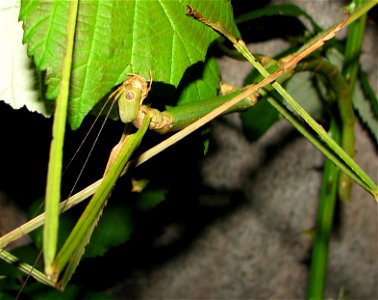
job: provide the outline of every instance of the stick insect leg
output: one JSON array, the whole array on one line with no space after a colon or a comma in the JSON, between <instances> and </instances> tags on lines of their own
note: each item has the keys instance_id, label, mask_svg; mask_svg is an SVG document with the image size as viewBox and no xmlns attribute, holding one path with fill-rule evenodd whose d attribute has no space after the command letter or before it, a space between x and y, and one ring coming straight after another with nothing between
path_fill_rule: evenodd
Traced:
<instances>
[{"instance_id":1,"label":"stick insect leg","mask_svg":"<svg viewBox=\"0 0 378 300\"><path fill-rule=\"evenodd\" d=\"M104 177L107 173L110 167L113 163L115 159L119 154L121 148L124 143L125 143L128 136L129 135L130 127L131 126L127 125L126 126L118 144L116 144L112 149L103 175Z\"/></svg>"}]
</instances>

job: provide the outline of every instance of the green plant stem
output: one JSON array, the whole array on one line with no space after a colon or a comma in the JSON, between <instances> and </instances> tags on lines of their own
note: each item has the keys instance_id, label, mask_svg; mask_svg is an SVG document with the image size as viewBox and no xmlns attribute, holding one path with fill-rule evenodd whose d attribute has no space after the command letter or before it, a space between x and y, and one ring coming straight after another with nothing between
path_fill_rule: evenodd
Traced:
<instances>
[{"instance_id":1,"label":"green plant stem","mask_svg":"<svg viewBox=\"0 0 378 300\"><path fill-rule=\"evenodd\" d=\"M355 121L355 116L352 104L352 92L346 80L339 71L337 67L324 58L318 57L310 60L306 60L298 64L296 70L305 71L312 71L323 76L327 79L329 88L333 90L336 98L339 114L342 126L341 139L340 145L349 156L353 159L355 152L355 133L354 129ZM346 201L350 198L350 194L352 186L352 181L350 177L343 173L340 176L338 192L340 199Z\"/></svg>"},{"instance_id":2,"label":"green plant stem","mask_svg":"<svg viewBox=\"0 0 378 300\"><path fill-rule=\"evenodd\" d=\"M319 205L316 222L314 243L313 244L311 263L309 278L308 282L307 299L314 299L312 300L324 299L324 291L327 271L329 243L331 234L335 207L337 197L338 179L340 172L334 163L330 160L326 159L324 166ZM341 134L340 129L332 117L330 126L329 133L335 141L339 142L341 138Z\"/></svg>"},{"instance_id":3,"label":"green plant stem","mask_svg":"<svg viewBox=\"0 0 378 300\"><path fill-rule=\"evenodd\" d=\"M43 233L43 247L45 267L45 272L49 277L52 273L51 267L56 255L58 234L59 211L59 207L61 188L61 182L64 138L66 122L69 91L72 62L72 58L78 6L78 1L70 1L69 15L67 23L67 32L66 51L63 59L62 72L62 78L56 103L56 109L54 114L53 133L50 151L46 189L46 199L45 203L46 221Z\"/></svg>"},{"instance_id":4,"label":"green plant stem","mask_svg":"<svg viewBox=\"0 0 378 300\"><path fill-rule=\"evenodd\" d=\"M345 97L347 103L352 103L352 97L356 82L359 66L359 61L364 35L367 15L366 13L349 26L346 46L344 56L342 75L345 79L349 93L349 95ZM348 126L348 129L342 132L341 145L351 157L354 157L355 150L354 149L354 128L355 120L354 115L349 114L344 116L342 114L342 119L344 126ZM352 180L344 173L340 175L338 193L341 200L345 202L350 200L350 196L352 188ZM353 3L356 7L360 7L362 4L362 0L354 0ZM351 106L350 104L352 112L353 112L352 104Z\"/></svg>"}]
</instances>

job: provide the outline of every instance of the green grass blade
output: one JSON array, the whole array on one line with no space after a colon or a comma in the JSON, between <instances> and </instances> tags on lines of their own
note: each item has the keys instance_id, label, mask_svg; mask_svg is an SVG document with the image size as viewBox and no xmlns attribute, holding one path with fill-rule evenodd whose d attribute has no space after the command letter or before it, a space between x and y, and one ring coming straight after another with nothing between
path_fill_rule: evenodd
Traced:
<instances>
[{"instance_id":1,"label":"green grass blade","mask_svg":"<svg viewBox=\"0 0 378 300\"><path fill-rule=\"evenodd\" d=\"M58 232L59 204L60 200L61 182L63 151L64 137L66 122L71 71L72 59L76 21L78 5L78 1L71 1L70 4L69 16L67 24L67 32L66 51L63 62L62 80L58 95L56 102L56 108L54 116L53 132L48 169L46 193L46 202L45 206L46 216L46 222L44 227L43 238L44 242L43 246L45 267L45 273L50 277L53 271L51 267L56 255Z\"/></svg>"}]
</instances>

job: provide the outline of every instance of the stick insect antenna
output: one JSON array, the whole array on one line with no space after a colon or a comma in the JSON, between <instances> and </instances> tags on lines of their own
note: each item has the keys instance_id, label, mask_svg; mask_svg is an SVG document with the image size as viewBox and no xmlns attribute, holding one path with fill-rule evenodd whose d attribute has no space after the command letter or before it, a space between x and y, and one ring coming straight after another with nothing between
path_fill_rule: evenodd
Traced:
<instances>
[{"instance_id":1,"label":"stick insect antenna","mask_svg":"<svg viewBox=\"0 0 378 300\"><path fill-rule=\"evenodd\" d=\"M90 149L88 153L76 179L69 193L68 197L70 197L72 194L77 185L77 184L81 177L88 162L95 147L108 118L116 101L112 101L112 102L109 109L106 114L104 121L102 123L100 128ZM79 152L82 147L84 143L87 139L102 112L103 112L105 108L108 103L105 103L105 104L101 109L98 115L89 129L80 145L71 159L65 170L66 171L72 162ZM110 95L108 100L110 100L113 96L118 94L119 93L118 89Z\"/></svg>"}]
</instances>

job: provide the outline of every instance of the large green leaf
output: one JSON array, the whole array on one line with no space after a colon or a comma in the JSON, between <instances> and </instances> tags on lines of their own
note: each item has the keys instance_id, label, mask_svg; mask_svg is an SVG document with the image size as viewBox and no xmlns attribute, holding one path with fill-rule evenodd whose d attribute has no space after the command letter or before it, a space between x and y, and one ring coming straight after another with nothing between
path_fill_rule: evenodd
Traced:
<instances>
[{"instance_id":1,"label":"large green leaf","mask_svg":"<svg viewBox=\"0 0 378 300\"><path fill-rule=\"evenodd\" d=\"M148 78L151 69L154 81L159 81L177 86L183 74L188 67L204 59L209 45L218 36L214 31L198 21L186 15L186 6L189 5L195 8L210 20L222 23L226 28L237 36L239 35L233 19L232 7L229 1L182 1L160 0L153 1L136 0L132 1L80 1L75 41L69 110L69 120L71 127L77 128L85 116L101 98L111 91L113 87L123 81L126 73L137 73ZM61 62L65 51L66 25L69 1L23 0L20 12L20 19L24 21L24 42L28 43L28 54L33 56L37 69L46 72L47 98L52 99L56 97L61 75Z\"/></svg>"},{"instance_id":2,"label":"large green leaf","mask_svg":"<svg viewBox=\"0 0 378 300\"><path fill-rule=\"evenodd\" d=\"M0 0L0 19L1 36L4 42L0 47L0 100L5 102L16 109L26 106L28 110L32 112L36 111L47 117L51 115L51 112L45 104L41 96L38 83L38 77L33 67L33 63L30 57L26 56L26 45L22 44L23 31L21 22L17 22L20 8L20 2L16 0Z\"/></svg>"},{"instance_id":3,"label":"large green leaf","mask_svg":"<svg viewBox=\"0 0 378 300\"><path fill-rule=\"evenodd\" d=\"M198 63L189 69L188 69L179 85L180 95L178 102L179 105L183 104L202 100L214 97L217 95L220 83L221 76L219 67L215 57L211 57L204 62L206 63Z\"/></svg>"}]
</instances>

